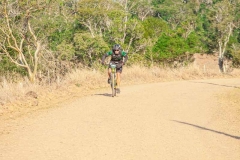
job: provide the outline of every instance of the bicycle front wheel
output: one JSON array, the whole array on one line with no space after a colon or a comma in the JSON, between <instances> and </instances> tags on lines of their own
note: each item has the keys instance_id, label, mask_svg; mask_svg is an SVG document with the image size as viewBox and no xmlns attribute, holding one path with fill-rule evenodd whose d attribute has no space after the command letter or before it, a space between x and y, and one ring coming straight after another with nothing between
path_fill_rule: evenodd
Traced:
<instances>
[{"instance_id":1,"label":"bicycle front wheel","mask_svg":"<svg viewBox=\"0 0 240 160\"><path fill-rule=\"evenodd\" d=\"M111 74L111 83L112 93L112 97L116 96L115 82L115 78L114 74Z\"/></svg>"}]
</instances>

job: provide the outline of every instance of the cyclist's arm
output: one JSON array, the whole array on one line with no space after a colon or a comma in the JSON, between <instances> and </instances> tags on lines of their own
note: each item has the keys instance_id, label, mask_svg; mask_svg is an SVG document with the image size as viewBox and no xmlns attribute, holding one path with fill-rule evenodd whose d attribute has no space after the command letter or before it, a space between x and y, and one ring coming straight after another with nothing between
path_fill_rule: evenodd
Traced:
<instances>
[{"instance_id":1,"label":"cyclist's arm","mask_svg":"<svg viewBox=\"0 0 240 160\"><path fill-rule=\"evenodd\" d=\"M126 63L128 59L128 55L124 56L124 65Z\"/></svg>"},{"instance_id":2,"label":"cyclist's arm","mask_svg":"<svg viewBox=\"0 0 240 160\"><path fill-rule=\"evenodd\" d=\"M103 55L102 58L102 63L104 63L106 58L108 55L107 53Z\"/></svg>"},{"instance_id":3,"label":"cyclist's arm","mask_svg":"<svg viewBox=\"0 0 240 160\"><path fill-rule=\"evenodd\" d=\"M126 52L123 52L124 62L123 60L124 65L127 61L128 59L128 56Z\"/></svg>"},{"instance_id":4,"label":"cyclist's arm","mask_svg":"<svg viewBox=\"0 0 240 160\"><path fill-rule=\"evenodd\" d=\"M102 63L104 63L106 58L107 57L112 54L110 53L112 52L108 52L102 56Z\"/></svg>"}]
</instances>

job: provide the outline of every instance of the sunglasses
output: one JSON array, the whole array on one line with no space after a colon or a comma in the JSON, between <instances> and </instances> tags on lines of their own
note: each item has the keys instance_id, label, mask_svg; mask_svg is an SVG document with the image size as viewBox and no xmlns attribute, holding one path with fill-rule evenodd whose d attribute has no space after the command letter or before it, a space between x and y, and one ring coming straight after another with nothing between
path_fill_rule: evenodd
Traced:
<instances>
[{"instance_id":1,"label":"sunglasses","mask_svg":"<svg viewBox=\"0 0 240 160\"><path fill-rule=\"evenodd\" d=\"M118 50L113 50L116 51L120 51Z\"/></svg>"}]
</instances>

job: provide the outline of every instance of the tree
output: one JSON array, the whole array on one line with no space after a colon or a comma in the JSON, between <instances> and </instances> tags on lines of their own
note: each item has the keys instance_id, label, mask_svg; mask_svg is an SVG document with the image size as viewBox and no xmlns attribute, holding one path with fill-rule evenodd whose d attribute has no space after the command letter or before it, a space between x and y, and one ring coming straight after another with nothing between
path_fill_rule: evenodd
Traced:
<instances>
[{"instance_id":1,"label":"tree","mask_svg":"<svg viewBox=\"0 0 240 160\"><path fill-rule=\"evenodd\" d=\"M77 19L81 25L88 29L88 30L91 34L92 37L99 36L104 36L105 32L105 31L109 30L109 29L112 24L112 20L110 19L109 18L108 14L113 14L116 16L121 16L121 11L119 7L121 6L117 5L113 5L113 2L109 0L81 0L83 1L79 1L77 5L77 15L78 13Z\"/></svg>"},{"instance_id":2,"label":"tree","mask_svg":"<svg viewBox=\"0 0 240 160\"><path fill-rule=\"evenodd\" d=\"M37 36L32 27L30 21L32 17L31 13L33 12L32 6L25 10L25 13L21 12L18 7L18 4L14 3L9 3L9 1L5 0L3 4L1 14L4 18L3 23L1 23L0 31L1 31L0 51L13 63L18 66L26 69L31 82L34 82L37 73L38 65L39 53L40 55L43 46L40 40Z\"/></svg>"},{"instance_id":3,"label":"tree","mask_svg":"<svg viewBox=\"0 0 240 160\"><path fill-rule=\"evenodd\" d=\"M130 0L132 1L128 2L132 4L132 7L130 9L130 13L133 15L137 15L137 16L141 21L145 21L143 20L147 18L147 17L152 15L154 10L152 9L155 8L151 5L151 1L153 0Z\"/></svg>"},{"instance_id":4,"label":"tree","mask_svg":"<svg viewBox=\"0 0 240 160\"><path fill-rule=\"evenodd\" d=\"M216 39L218 47L219 57L219 68L221 72L225 72L225 69L223 65L226 48L229 41L230 37L233 32L233 31L236 26L234 23L234 13L236 6L236 4L228 0L223 0L218 2L213 5L212 12L210 15L210 19L212 22L212 27L214 27L216 31Z\"/></svg>"},{"instance_id":5,"label":"tree","mask_svg":"<svg viewBox=\"0 0 240 160\"><path fill-rule=\"evenodd\" d=\"M103 54L107 52L109 50L108 46L104 40L99 36L92 37L90 33L76 33L74 37L75 46L76 50L76 54L82 61L82 63L91 67L96 62L101 58Z\"/></svg>"},{"instance_id":6,"label":"tree","mask_svg":"<svg viewBox=\"0 0 240 160\"><path fill-rule=\"evenodd\" d=\"M178 0L158 0L154 0L153 2L155 6L155 17L159 17L168 22L172 29L175 30L181 23L181 22L185 20L187 15L185 6L184 6L185 4Z\"/></svg>"},{"instance_id":7,"label":"tree","mask_svg":"<svg viewBox=\"0 0 240 160\"><path fill-rule=\"evenodd\" d=\"M172 33L172 35L166 35L164 32L159 38L153 48L153 52L156 53L154 58L157 62L158 61L172 60L181 56L184 55L185 52L189 51L189 46L187 42L182 36L175 33Z\"/></svg>"},{"instance_id":8,"label":"tree","mask_svg":"<svg viewBox=\"0 0 240 160\"><path fill-rule=\"evenodd\" d=\"M152 51L152 48L154 45L158 40L158 39L164 32L167 33L169 29L169 27L165 21L163 19L151 17L147 17L143 22L144 30L144 38L147 39L146 50L146 52L144 54L146 59L151 62L151 66L153 66L153 64L156 59L154 60L154 57L158 57L157 56L158 53Z\"/></svg>"}]
</instances>

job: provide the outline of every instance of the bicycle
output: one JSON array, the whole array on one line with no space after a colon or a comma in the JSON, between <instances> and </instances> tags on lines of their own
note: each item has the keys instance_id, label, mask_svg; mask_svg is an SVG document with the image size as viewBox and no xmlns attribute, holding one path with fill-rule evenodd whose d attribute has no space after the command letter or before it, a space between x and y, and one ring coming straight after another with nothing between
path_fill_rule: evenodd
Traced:
<instances>
[{"instance_id":1,"label":"bicycle","mask_svg":"<svg viewBox=\"0 0 240 160\"><path fill-rule=\"evenodd\" d=\"M110 84L112 91L112 97L116 96L117 91L116 90L117 81L116 80L116 64L110 63L109 66L110 64L111 71L110 80Z\"/></svg>"}]
</instances>

